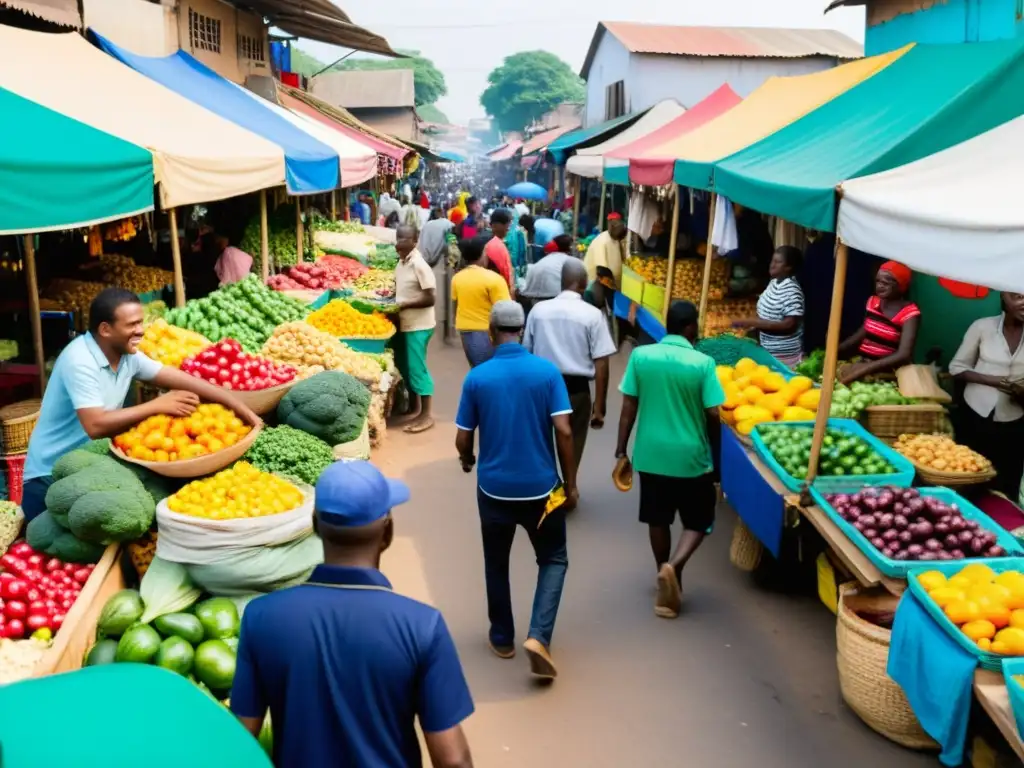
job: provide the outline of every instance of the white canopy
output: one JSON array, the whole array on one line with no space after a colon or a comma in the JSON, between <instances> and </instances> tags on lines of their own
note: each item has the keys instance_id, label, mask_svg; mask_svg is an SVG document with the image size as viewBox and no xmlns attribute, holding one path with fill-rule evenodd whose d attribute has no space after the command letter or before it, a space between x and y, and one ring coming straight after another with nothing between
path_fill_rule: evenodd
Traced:
<instances>
[{"instance_id":1,"label":"white canopy","mask_svg":"<svg viewBox=\"0 0 1024 768\"><path fill-rule=\"evenodd\" d=\"M672 98L658 103L628 128L598 145L580 149L569 159L566 165L567 172L586 178L599 178L603 176L605 163L603 155L617 148L633 142L657 130L687 111ZM608 160L609 164L628 165L628 160Z\"/></svg>"},{"instance_id":2,"label":"white canopy","mask_svg":"<svg viewBox=\"0 0 1024 768\"><path fill-rule=\"evenodd\" d=\"M917 271L996 289L1024 293L1024 158L1024 116L970 140L910 164L881 173L844 182L836 232L844 243L857 249L883 257L895 259Z\"/></svg>"}]
</instances>

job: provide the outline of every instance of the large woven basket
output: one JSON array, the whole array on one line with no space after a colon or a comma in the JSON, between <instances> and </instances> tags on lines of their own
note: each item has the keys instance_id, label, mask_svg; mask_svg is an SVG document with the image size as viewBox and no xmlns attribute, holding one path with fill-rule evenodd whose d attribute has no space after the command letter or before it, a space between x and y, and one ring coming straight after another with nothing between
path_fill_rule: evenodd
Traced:
<instances>
[{"instance_id":1,"label":"large woven basket","mask_svg":"<svg viewBox=\"0 0 1024 768\"><path fill-rule=\"evenodd\" d=\"M124 461L141 466L157 474L167 477L190 479L200 477L217 472L227 467L242 457L256 439L263 426L261 421L253 427L243 438L233 445L212 453L192 459L162 462L140 460L127 456L118 448L112 445L110 449L113 454Z\"/></svg>"},{"instance_id":2,"label":"large woven basket","mask_svg":"<svg viewBox=\"0 0 1024 768\"><path fill-rule=\"evenodd\" d=\"M886 673L892 631L875 625L861 618L849 606L849 601L864 594L859 586L854 583L840 585L836 635L838 676L844 701L869 727L894 742L910 749L937 749L938 745L925 733L913 712L902 690Z\"/></svg>"},{"instance_id":3,"label":"large woven basket","mask_svg":"<svg viewBox=\"0 0 1024 768\"><path fill-rule=\"evenodd\" d=\"M992 468L982 472L949 472L937 470L912 461L913 465L920 480L927 484L948 487L963 487L985 483L994 479L998 473Z\"/></svg>"},{"instance_id":4,"label":"large woven basket","mask_svg":"<svg viewBox=\"0 0 1024 768\"><path fill-rule=\"evenodd\" d=\"M730 562L741 571L752 572L760 565L764 551L764 546L754 535L741 519L737 519L733 531L730 547Z\"/></svg>"},{"instance_id":5,"label":"large woven basket","mask_svg":"<svg viewBox=\"0 0 1024 768\"><path fill-rule=\"evenodd\" d=\"M24 453L28 448L29 439L38 419L42 400L33 399L19 402L0 408L0 428L2 428L2 448L5 455Z\"/></svg>"},{"instance_id":6,"label":"large woven basket","mask_svg":"<svg viewBox=\"0 0 1024 768\"><path fill-rule=\"evenodd\" d=\"M923 403L919 404L870 406L864 410L864 426L873 434L883 440L894 440L902 434L934 434L944 432L946 423L945 410L941 405L933 403Z\"/></svg>"}]
</instances>

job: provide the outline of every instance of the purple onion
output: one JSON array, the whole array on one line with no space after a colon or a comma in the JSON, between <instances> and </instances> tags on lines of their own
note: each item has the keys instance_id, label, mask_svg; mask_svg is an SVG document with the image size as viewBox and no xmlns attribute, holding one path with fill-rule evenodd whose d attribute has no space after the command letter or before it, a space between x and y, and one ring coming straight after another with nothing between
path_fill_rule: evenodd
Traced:
<instances>
[{"instance_id":1,"label":"purple onion","mask_svg":"<svg viewBox=\"0 0 1024 768\"><path fill-rule=\"evenodd\" d=\"M893 518L893 527L898 530L902 530L906 529L909 524L908 519L904 515L900 514L895 514Z\"/></svg>"},{"instance_id":2,"label":"purple onion","mask_svg":"<svg viewBox=\"0 0 1024 768\"><path fill-rule=\"evenodd\" d=\"M857 530L862 533L865 529L865 527L858 519L852 523L853 527Z\"/></svg>"},{"instance_id":3,"label":"purple onion","mask_svg":"<svg viewBox=\"0 0 1024 768\"><path fill-rule=\"evenodd\" d=\"M878 509L879 505L878 499L874 497L868 497L863 499L861 506L873 512Z\"/></svg>"},{"instance_id":4,"label":"purple onion","mask_svg":"<svg viewBox=\"0 0 1024 768\"><path fill-rule=\"evenodd\" d=\"M877 525L877 517L872 514L862 514L858 519L865 527L872 528Z\"/></svg>"},{"instance_id":5,"label":"purple onion","mask_svg":"<svg viewBox=\"0 0 1024 768\"><path fill-rule=\"evenodd\" d=\"M892 559L899 561L905 561L909 559L909 554L906 550L902 550L897 552L893 555Z\"/></svg>"},{"instance_id":6,"label":"purple onion","mask_svg":"<svg viewBox=\"0 0 1024 768\"><path fill-rule=\"evenodd\" d=\"M865 528L863 532L864 536L870 540L878 537L878 531L873 528Z\"/></svg>"},{"instance_id":7,"label":"purple onion","mask_svg":"<svg viewBox=\"0 0 1024 768\"><path fill-rule=\"evenodd\" d=\"M944 536L951 532L951 528L949 524L940 522L935 524L934 528L935 534Z\"/></svg>"},{"instance_id":8,"label":"purple onion","mask_svg":"<svg viewBox=\"0 0 1024 768\"><path fill-rule=\"evenodd\" d=\"M938 551L942 549L942 543L938 540L934 538L929 538L924 542L924 546L926 550L934 552Z\"/></svg>"},{"instance_id":9,"label":"purple onion","mask_svg":"<svg viewBox=\"0 0 1024 768\"><path fill-rule=\"evenodd\" d=\"M954 560L960 560L965 558L966 556L961 548L951 549L950 553Z\"/></svg>"},{"instance_id":10,"label":"purple onion","mask_svg":"<svg viewBox=\"0 0 1024 768\"><path fill-rule=\"evenodd\" d=\"M979 556L986 550L986 542L978 536L977 538L972 539L969 546L970 550L973 555Z\"/></svg>"},{"instance_id":11,"label":"purple onion","mask_svg":"<svg viewBox=\"0 0 1024 768\"><path fill-rule=\"evenodd\" d=\"M880 508L888 508L895 502L895 497L893 493L889 491L884 491L878 498L878 503Z\"/></svg>"},{"instance_id":12,"label":"purple onion","mask_svg":"<svg viewBox=\"0 0 1024 768\"><path fill-rule=\"evenodd\" d=\"M920 555L924 552L924 548L921 544L910 544L910 545L906 547L906 550L911 556L916 557Z\"/></svg>"},{"instance_id":13,"label":"purple onion","mask_svg":"<svg viewBox=\"0 0 1024 768\"><path fill-rule=\"evenodd\" d=\"M917 558L918 560L923 561L932 561L937 559L936 553L931 551L923 551Z\"/></svg>"},{"instance_id":14,"label":"purple onion","mask_svg":"<svg viewBox=\"0 0 1024 768\"><path fill-rule=\"evenodd\" d=\"M950 523L951 530L959 533L965 529L965 521L962 517L954 516Z\"/></svg>"},{"instance_id":15,"label":"purple onion","mask_svg":"<svg viewBox=\"0 0 1024 768\"><path fill-rule=\"evenodd\" d=\"M939 560L946 561L950 561L954 559L950 552L943 550L941 550L936 553Z\"/></svg>"},{"instance_id":16,"label":"purple onion","mask_svg":"<svg viewBox=\"0 0 1024 768\"><path fill-rule=\"evenodd\" d=\"M885 540L880 537L876 537L871 539L871 543L875 548L879 550L883 550L886 544Z\"/></svg>"},{"instance_id":17,"label":"purple onion","mask_svg":"<svg viewBox=\"0 0 1024 768\"><path fill-rule=\"evenodd\" d=\"M904 544L909 544L913 539L913 534L908 530L903 530L898 533L898 541Z\"/></svg>"},{"instance_id":18,"label":"purple onion","mask_svg":"<svg viewBox=\"0 0 1024 768\"><path fill-rule=\"evenodd\" d=\"M930 538L934 532L934 526L928 522L922 522L917 524L914 531L914 535L919 538Z\"/></svg>"},{"instance_id":19,"label":"purple onion","mask_svg":"<svg viewBox=\"0 0 1024 768\"><path fill-rule=\"evenodd\" d=\"M850 499L849 495L845 494L836 494L828 498L829 502L835 506L845 506L850 503Z\"/></svg>"},{"instance_id":20,"label":"purple onion","mask_svg":"<svg viewBox=\"0 0 1024 768\"><path fill-rule=\"evenodd\" d=\"M893 527L894 523L895 515L888 513L884 513L876 517L878 517L877 523L878 527L884 530Z\"/></svg>"},{"instance_id":21,"label":"purple onion","mask_svg":"<svg viewBox=\"0 0 1024 768\"><path fill-rule=\"evenodd\" d=\"M974 533L968 530L961 530L957 535L960 544L969 544L974 538Z\"/></svg>"},{"instance_id":22,"label":"purple onion","mask_svg":"<svg viewBox=\"0 0 1024 768\"><path fill-rule=\"evenodd\" d=\"M992 558L1005 556L1006 552L1004 548L998 545L992 545L986 553L986 557L992 557Z\"/></svg>"},{"instance_id":23,"label":"purple onion","mask_svg":"<svg viewBox=\"0 0 1024 768\"><path fill-rule=\"evenodd\" d=\"M960 542L959 538L955 533L950 533L944 538L943 542L946 548L951 549L949 550L955 549L959 546Z\"/></svg>"},{"instance_id":24,"label":"purple onion","mask_svg":"<svg viewBox=\"0 0 1024 768\"><path fill-rule=\"evenodd\" d=\"M919 514L926 509L925 502L919 498L913 498L905 504L912 514Z\"/></svg>"},{"instance_id":25,"label":"purple onion","mask_svg":"<svg viewBox=\"0 0 1024 768\"><path fill-rule=\"evenodd\" d=\"M897 541L899 536L899 532L895 529L891 528L882 532L881 537L884 541L889 542Z\"/></svg>"},{"instance_id":26,"label":"purple onion","mask_svg":"<svg viewBox=\"0 0 1024 768\"><path fill-rule=\"evenodd\" d=\"M853 494L849 497L849 503L856 505L858 505L862 502L863 498L862 494L858 492Z\"/></svg>"}]
</instances>

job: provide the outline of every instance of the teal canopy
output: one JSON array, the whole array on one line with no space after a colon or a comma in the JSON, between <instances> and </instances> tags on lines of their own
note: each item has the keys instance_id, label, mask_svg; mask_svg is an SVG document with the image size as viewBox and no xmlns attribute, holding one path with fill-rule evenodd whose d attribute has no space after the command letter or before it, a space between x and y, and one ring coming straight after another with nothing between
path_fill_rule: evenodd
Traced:
<instances>
[{"instance_id":1,"label":"teal canopy","mask_svg":"<svg viewBox=\"0 0 1024 768\"><path fill-rule=\"evenodd\" d=\"M122 218L152 209L154 201L153 157L149 151L55 112L0 87L0 212L0 234L66 229Z\"/></svg>"},{"instance_id":2,"label":"teal canopy","mask_svg":"<svg viewBox=\"0 0 1024 768\"><path fill-rule=\"evenodd\" d=\"M644 115L648 110L644 110L608 120L589 128L571 131L559 137L548 146L547 151L551 153L557 165L564 165L573 149L582 146L600 142L626 129Z\"/></svg>"},{"instance_id":3,"label":"teal canopy","mask_svg":"<svg viewBox=\"0 0 1024 768\"><path fill-rule=\"evenodd\" d=\"M1016 40L952 45L918 45L880 72L781 130L715 164L713 190L741 205L820 231L834 231L837 202L836 187L846 180L901 166L971 138L1024 113L1024 42Z\"/></svg>"}]
</instances>

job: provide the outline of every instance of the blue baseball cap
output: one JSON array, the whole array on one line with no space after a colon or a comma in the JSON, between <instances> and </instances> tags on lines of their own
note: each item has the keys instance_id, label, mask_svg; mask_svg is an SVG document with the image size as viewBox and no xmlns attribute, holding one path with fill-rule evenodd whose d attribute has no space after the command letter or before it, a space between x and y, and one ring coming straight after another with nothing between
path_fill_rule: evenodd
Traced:
<instances>
[{"instance_id":1,"label":"blue baseball cap","mask_svg":"<svg viewBox=\"0 0 1024 768\"><path fill-rule=\"evenodd\" d=\"M404 482L386 477L369 461L352 461L348 462L333 462L320 476L315 487L315 510L325 524L341 527L361 527L375 522L386 516L392 508L410 500L410 490Z\"/></svg>"}]
</instances>

